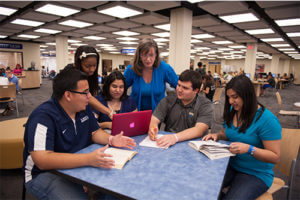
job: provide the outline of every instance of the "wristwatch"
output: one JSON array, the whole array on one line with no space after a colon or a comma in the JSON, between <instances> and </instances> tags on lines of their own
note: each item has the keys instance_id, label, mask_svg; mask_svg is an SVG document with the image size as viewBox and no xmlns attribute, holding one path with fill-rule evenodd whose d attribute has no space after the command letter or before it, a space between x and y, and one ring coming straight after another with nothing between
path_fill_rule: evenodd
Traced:
<instances>
[{"instance_id":1,"label":"wristwatch","mask_svg":"<svg viewBox=\"0 0 300 200\"><path fill-rule=\"evenodd\" d=\"M255 151L254 146L250 145L248 152L248 155L249 153L252 157L253 156Z\"/></svg>"}]
</instances>

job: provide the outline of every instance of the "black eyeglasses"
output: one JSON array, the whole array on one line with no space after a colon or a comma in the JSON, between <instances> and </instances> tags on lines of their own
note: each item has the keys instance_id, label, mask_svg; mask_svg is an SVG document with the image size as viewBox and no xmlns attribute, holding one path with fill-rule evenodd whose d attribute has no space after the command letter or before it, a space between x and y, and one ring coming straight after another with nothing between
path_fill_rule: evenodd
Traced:
<instances>
[{"instance_id":1,"label":"black eyeglasses","mask_svg":"<svg viewBox=\"0 0 300 200\"><path fill-rule=\"evenodd\" d=\"M88 94L91 92L89 90L82 92L70 90L69 91L73 93L82 94L88 96Z\"/></svg>"}]
</instances>

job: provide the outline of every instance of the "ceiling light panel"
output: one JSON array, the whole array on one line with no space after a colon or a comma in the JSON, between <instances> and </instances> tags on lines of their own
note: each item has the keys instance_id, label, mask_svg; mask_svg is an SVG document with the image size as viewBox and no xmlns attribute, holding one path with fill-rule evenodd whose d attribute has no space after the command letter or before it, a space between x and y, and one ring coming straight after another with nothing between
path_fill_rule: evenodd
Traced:
<instances>
[{"instance_id":1,"label":"ceiling light panel","mask_svg":"<svg viewBox=\"0 0 300 200\"><path fill-rule=\"evenodd\" d=\"M0 38L6 38L8 36L4 35L0 35Z\"/></svg>"},{"instance_id":2,"label":"ceiling light panel","mask_svg":"<svg viewBox=\"0 0 300 200\"><path fill-rule=\"evenodd\" d=\"M33 32L38 32L43 33L54 34L62 32L58 30L50 29L41 28L36 30Z\"/></svg>"},{"instance_id":3,"label":"ceiling light panel","mask_svg":"<svg viewBox=\"0 0 300 200\"><path fill-rule=\"evenodd\" d=\"M257 21L259 20L254 14L250 13L245 13L243 14L239 14L223 16L220 16L220 18L229 23L237 23L246 22Z\"/></svg>"},{"instance_id":4,"label":"ceiling light panel","mask_svg":"<svg viewBox=\"0 0 300 200\"><path fill-rule=\"evenodd\" d=\"M165 30L166 31L170 31L170 24L165 24L161 25L157 25L155 26L154 27Z\"/></svg>"},{"instance_id":5,"label":"ceiling light panel","mask_svg":"<svg viewBox=\"0 0 300 200\"><path fill-rule=\"evenodd\" d=\"M115 39L122 40L131 41L138 40L138 38L128 37L120 37L122 38L117 38Z\"/></svg>"},{"instance_id":6,"label":"ceiling light panel","mask_svg":"<svg viewBox=\"0 0 300 200\"><path fill-rule=\"evenodd\" d=\"M291 45L287 44L271 44L271 46L276 47L289 47Z\"/></svg>"},{"instance_id":7,"label":"ceiling light panel","mask_svg":"<svg viewBox=\"0 0 300 200\"><path fill-rule=\"evenodd\" d=\"M113 34L125 36L130 36L139 35L139 33L130 31L116 31L118 32L113 32Z\"/></svg>"},{"instance_id":8,"label":"ceiling light panel","mask_svg":"<svg viewBox=\"0 0 300 200\"><path fill-rule=\"evenodd\" d=\"M41 25L45 23L31 20L20 19L17 19L15 20L14 20L10 23L21 25L36 27Z\"/></svg>"},{"instance_id":9,"label":"ceiling light panel","mask_svg":"<svg viewBox=\"0 0 300 200\"><path fill-rule=\"evenodd\" d=\"M73 9L61 6L51 4L47 4L37 9L36 10L36 11L49 14L53 14L54 15L66 17L67 16L80 12L80 10Z\"/></svg>"},{"instance_id":10,"label":"ceiling light panel","mask_svg":"<svg viewBox=\"0 0 300 200\"><path fill-rule=\"evenodd\" d=\"M199 34L197 35L192 35L193 38L198 39L214 38L215 36L208 34Z\"/></svg>"},{"instance_id":11,"label":"ceiling light panel","mask_svg":"<svg viewBox=\"0 0 300 200\"><path fill-rule=\"evenodd\" d=\"M286 34L290 37L300 37L300 32L296 32L292 33L288 33Z\"/></svg>"},{"instance_id":12,"label":"ceiling light panel","mask_svg":"<svg viewBox=\"0 0 300 200\"><path fill-rule=\"evenodd\" d=\"M261 41L267 42L271 42L284 41L282 38L264 38L260 40L263 40Z\"/></svg>"},{"instance_id":13,"label":"ceiling light panel","mask_svg":"<svg viewBox=\"0 0 300 200\"><path fill-rule=\"evenodd\" d=\"M291 26L300 25L300 18L297 18L293 19L279 20L275 20L276 23L280 26Z\"/></svg>"},{"instance_id":14,"label":"ceiling light panel","mask_svg":"<svg viewBox=\"0 0 300 200\"><path fill-rule=\"evenodd\" d=\"M228 41L214 41L211 43L218 44L231 44L234 42Z\"/></svg>"},{"instance_id":15,"label":"ceiling light panel","mask_svg":"<svg viewBox=\"0 0 300 200\"><path fill-rule=\"evenodd\" d=\"M170 33L168 32L162 32L160 33L156 33L150 34L158 37L169 37L170 35Z\"/></svg>"},{"instance_id":16,"label":"ceiling light panel","mask_svg":"<svg viewBox=\"0 0 300 200\"><path fill-rule=\"evenodd\" d=\"M17 36L19 37L26 38L35 39L41 37L39 36L33 35L21 34Z\"/></svg>"},{"instance_id":17,"label":"ceiling light panel","mask_svg":"<svg viewBox=\"0 0 300 200\"><path fill-rule=\"evenodd\" d=\"M0 15L10 16L11 15L17 11L16 9L13 9L5 7L0 6L0 12L1 14Z\"/></svg>"},{"instance_id":18,"label":"ceiling light panel","mask_svg":"<svg viewBox=\"0 0 300 200\"><path fill-rule=\"evenodd\" d=\"M82 28L87 27L93 25L93 24L85 22L74 20L68 20L58 23L62 25L69 26L78 28Z\"/></svg>"},{"instance_id":19,"label":"ceiling light panel","mask_svg":"<svg viewBox=\"0 0 300 200\"><path fill-rule=\"evenodd\" d=\"M107 39L105 37L93 36L85 36L87 37L83 37L83 38L91 40L100 40Z\"/></svg>"},{"instance_id":20,"label":"ceiling light panel","mask_svg":"<svg viewBox=\"0 0 300 200\"><path fill-rule=\"evenodd\" d=\"M138 15L142 14L143 12L139 10L134 9L122 4L113 4L113 6L112 7L104 8L100 10L98 10L98 12L104 14L115 17L121 18L121 19Z\"/></svg>"},{"instance_id":21,"label":"ceiling light panel","mask_svg":"<svg viewBox=\"0 0 300 200\"><path fill-rule=\"evenodd\" d=\"M254 29L252 30L244 30L249 34L253 35L262 34L270 34L275 32L271 29Z\"/></svg>"}]
</instances>

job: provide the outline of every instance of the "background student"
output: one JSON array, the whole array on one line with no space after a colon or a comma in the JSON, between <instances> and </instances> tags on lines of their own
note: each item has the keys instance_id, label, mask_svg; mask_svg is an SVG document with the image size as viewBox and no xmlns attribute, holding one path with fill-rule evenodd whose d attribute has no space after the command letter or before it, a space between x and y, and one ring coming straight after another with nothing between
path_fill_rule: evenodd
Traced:
<instances>
[{"instance_id":1,"label":"background student","mask_svg":"<svg viewBox=\"0 0 300 200\"><path fill-rule=\"evenodd\" d=\"M223 182L224 187L230 186L229 190L222 199L242 199L246 200L255 199L268 190L273 181L273 173L272 169L275 163L279 162L280 154L281 132L281 127L279 121L271 112L258 102L253 85L250 79L243 75L235 76L226 86L225 93L226 94L224 110L224 129L219 133L209 134L203 137L203 140L213 139L215 141L219 139L231 141L230 148L231 152L237 155L230 158L229 166Z\"/></svg>"},{"instance_id":2,"label":"background student","mask_svg":"<svg viewBox=\"0 0 300 200\"><path fill-rule=\"evenodd\" d=\"M157 141L157 145L161 147L168 147L178 142L195 138L200 137L207 131L210 126L213 119L213 110L212 103L205 97L198 94L201 83L200 73L192 70L184 70L179 77L178 84L176 88L176 95L169 95L162 100L160 102L152 115L148 133L150 138ZM165 135L158 139L156 137L158 130L158 126L161 122L165 122L165 131L176 133L174 134Z\"/></svg>"},{"instance_id":3,"label":"background student","mask_svg":"<svg viewBox=\"0 0 300 200\"><path fill-rule=\"evenodd\" d=\"M139 110L154 110L161 99L165 98L166 88L166 83L169 83L171 87L176 88L178 80L178 77L172 67L168 64L161 60L157 44L153 39L147 38L141 41L138 46L135 53L134 58L133 64L128 66L125 71L124 74L126 80L126 84L128 87L132 86L131 96L135 101Z\"/></svg>"},{"instance_id":4,"label":"background student","mask_svg":"<svg viewBox=\"0 0 300 200\"><path fill-rule=\"evenodd\" d=\"M111 136L100 128L88 104L89 99L91 95L86 75L75 68L65 68L54 78L53 85L53 94L51 99L37 107L30 115L25 128L24 142L25 146L23 154L23 169L25 172L25 186L28 192L40 199L88 199L81 185L69 181L59 176L49 172L49 170L58 169L64 169L85 166L89 166L105 168L110 168L114 165L114 161L108 158L112 155L103 153L107 146L97 149L91 153L81 154L73 154L93 143L107 144L118 147L126 147L130 148L135 145L134 140L128 137L123 136L122 133L115 136Z\"/></svg>"},{"instance_id":5,"label":"background student","mask_svg":"<svg viewBox=\"0 0 300 200\"><path fill-rule=\"evenodd\" d=\"M208 75L203 75L202 78L202 83L203 85L200 90L200 93L204 93L207 98L211 101L213 101L213 97L215 92L215 87L214 80Z\"/></svg>"},{"instance_id":6,"label":"background student","mask_svg":"<svg viewBox=\"0 0 300 200\"><path fill-rule=\"evenodd\" d=\"M125 81L125 78L120 71L113 71L110 75L106 77L101 94L97 96L96 95L96 99L102 103L105 106L109 108L115 112L113 113L124 113L128 112L137 111L136 104L132 98L127 95L127 89ZM112 125L112 121L109 116L100 112L96 111L95 112L98 116L98 120L100 127L104 129L111 129Z\"/></svg>"}]
</instances>

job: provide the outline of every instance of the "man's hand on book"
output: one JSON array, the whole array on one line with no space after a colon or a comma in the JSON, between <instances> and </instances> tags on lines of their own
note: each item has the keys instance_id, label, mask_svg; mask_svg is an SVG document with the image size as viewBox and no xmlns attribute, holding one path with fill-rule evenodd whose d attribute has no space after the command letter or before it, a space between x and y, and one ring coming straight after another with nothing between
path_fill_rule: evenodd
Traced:
<instances>
[{"instance_id":1,"label":"man's hand on book","mask_svg":"<svg viewBox=\"0 0 300 200\"><path fill-rule=\"evenodd\" d=\"M112 146L117 147L126 147L130 149L131 149L136 146L136 144L134 140L134 139L131 138L126 136L123 136L123 132L121 130L121 133L113 137L112 136L112 140L111 142Z\"/></svg>"},{"instance_id":2,"label":"man's hand on book","mask_svg":"<svg viewBox=\"0 0 300 200\"><path fill-rule=\"evenodd\" d=\"M97 149L89 154L91 155L90 159L90 165L96 167L108 168L112 168L114 165L115 164L113 160L105 157L112 157L112 155L103 153L108 147L108 145L105 145L107 146Z\"/></svg>"},{"instance_id":3,"label":"man's hand on book","mask_svg":"<svg viewBox=\"0 0 300 200\"><path fill-rule=\"evenodd\" d=\"M170 135L165 135L161 137L158 139L157 140L157 146L164 148L168 148L168 147L173 145L177 142L176 139L173 134L168 134Z\"/></svg>"},{"instance_id":4,"label":"man's hand on book","mask_svg":"<svg viewBox=\"0 0 300 200\"><path fill-rule=\"evenodd\" d=\"M213 141L217 141L218 139L218 134L210 134L212 133L208 134L201 139L204 141L206 141L212 139Z\"/></svg>"}]
</instances>

